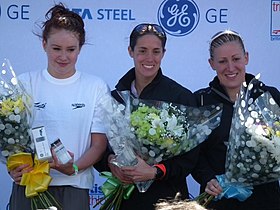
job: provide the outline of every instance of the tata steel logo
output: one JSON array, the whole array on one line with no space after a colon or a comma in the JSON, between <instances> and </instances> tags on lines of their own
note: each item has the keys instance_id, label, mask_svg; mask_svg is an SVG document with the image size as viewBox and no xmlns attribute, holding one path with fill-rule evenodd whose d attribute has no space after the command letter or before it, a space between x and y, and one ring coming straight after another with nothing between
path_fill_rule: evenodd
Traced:
<instances>
[{"instance_id":1,"label":"tata steel logo","mask_svg":"<svg viewBox=\"0 0 280 210\"><path fill-rule=\"evenodd\" d=\"M200 16L199 9L195 2L192 0L166 0L164 1L163 1L159 8L158 13L158 20L160 24L165 30L168 34L175 36L184 36L190 33L197 27L199 20Z\"/></svg>"}]
</instances>

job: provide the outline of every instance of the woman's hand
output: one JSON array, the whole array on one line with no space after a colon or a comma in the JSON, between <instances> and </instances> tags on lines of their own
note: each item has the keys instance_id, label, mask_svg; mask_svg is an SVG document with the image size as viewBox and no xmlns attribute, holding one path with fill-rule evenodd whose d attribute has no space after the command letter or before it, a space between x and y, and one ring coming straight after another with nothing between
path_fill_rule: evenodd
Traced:
<instances>
[{"instance_id":1,"label":"woman's hand","mask_svg":"<svg viewBox=\"0 0 280 210\"><path fill-rule=\"evenodd\" d=\"M20 184L22 176L25 173L27 173L33 170L33 168L28 164L24 164L10 171L9 173L11 177L14 181L16 184Z\"/></svg>"},{"instance_id":2,"label":"woman's hand","mask_svg":"<svg viewBox=\"0 0 280 210\"><path fill-rule=\"evenodd\" d=\"M156 168L147 164L144 160L137 156L138 162L135 166L123 167L121 168L123 172L124 176L128 177L134 181L135 182L151 180L155 178L156 170Z\"/></svg>"},{"instance_id":3,"label":"woman's hand","mask_svg":"<svg viewBox=\"0 0 280 210\"><path fill-rule=\"evenodd\" d=\"M51 162L49 162L51 168L52 168L64 174L68 175L72 175L75 171L73 167L74 159L74 153L73 153L69 151L68 152L70 155L72 159L65 164L60 164L58 159L54 151L52 149L51 153L52 152L53 161Z\"/></svg>"},{"instance_id":4,"label":"woman's hand","mask_svg":"<svg viewBox=\"0 0 280 210\"><path fill-rule=\"evenodd\" d=\"M121 182L128 184L132 184L133 183L133 179L132 181L131 177L125 175L120 167L116 166L115 164L111 163L112 159L116 158L115 157L115 155L109 155L108 160L108 165L113 175L118 178Z\"/></svg>"},{"instance_id":5,"label":"woman's hand","mask_svg":"<svg viewBox=\"0 0 280 210\"><path fill-rule=\"evenodd\" d=\"M209 181L206 186L205 191L207 193L211 195L216 196L223 192L223 190L216 179L213 179Z\"/></svg>"}]
</instances>

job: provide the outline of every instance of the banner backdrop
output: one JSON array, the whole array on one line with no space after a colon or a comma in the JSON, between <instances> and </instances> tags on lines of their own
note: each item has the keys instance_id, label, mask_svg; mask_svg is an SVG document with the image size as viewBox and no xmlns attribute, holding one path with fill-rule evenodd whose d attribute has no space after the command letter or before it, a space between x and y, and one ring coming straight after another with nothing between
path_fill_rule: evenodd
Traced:
<instances>
[{"instance_id":1,"label":"banner backdrop","mask_svg":"<svg viewBox=\"0 0 280 210\"><path fill-rule=\"evenodd\" d=\"M256 74L261 72L261 79L266 83L279 89L280 67L280 1L272 0L252 1L234 0L214 0L210 1L200 0L93 0L61 0L65 5L82 16L86 25L86 43L81 52L77 65L78 70L89 72L103 78L112 89L118 80L134 64L129 56L127 50L129 35L134 26L142 22L159 23L168 33L166 49L166 53L162 63L163 72L167 75L193 91L206 86L215 74L208 64L208 47L211 36L220 30L232 29L240 33L243 38L250 57L247 71ZM39 32L36 24L45 20L44 16L48 9L59 1L49 0L40 1L30 0L0 0L0 63L5 57L10 60L17 74L27 71L39 70L46 67L46 56L41 45L41 41L35 34ZM0 210L5 209L10 194L11 182L3 163L0 167ZM103 180L96 175L96 184L90 193L91 207L102 195L100 188ZM193 196L198 194L198 185L188 176L190 192Z\"/></svg>"}]
</instances>

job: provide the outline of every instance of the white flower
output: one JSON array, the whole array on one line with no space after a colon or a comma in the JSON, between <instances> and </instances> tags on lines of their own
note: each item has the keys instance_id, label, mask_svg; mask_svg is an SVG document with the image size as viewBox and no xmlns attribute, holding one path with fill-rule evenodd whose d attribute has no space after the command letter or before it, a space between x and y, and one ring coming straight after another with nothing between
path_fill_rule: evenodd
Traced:
<instances>
[{"instance_id":1,"label":"white flower","mask_svg":"<svg viewBox=\"0 0 280 210\"><path fill-rule=\"evenodd\" d=\"M278 164L280 163L280 137L273 136L272 140L274 143L275 149L274 149L271 151L273 159L274 157Z\"/></svg>"},{"instance_id":2,"label":"white flower","mask_svg":"<svg viewBox=\"0 0 280 210\"><path fill-rule=\"evenodd\" d=\"M154 113L150 114L149 113L148 117L151 121L151 124L153 128L159 127L163 128L164 126L164 120L159 117L159 116L154 114Z\"/></svg>"},{"instance_id":3,"label":"white flower","mask_svg":"<svg viewBox=\"0 0 280 210\"><path fill-rule=\"evenodd\" d=\"M176 126L173 130L174 135L178 137L181 136L185 135L184 134L184 129L182 125L178 126Z\"/></svg>"},{"instance_id":4,"label":"white flower","mask_svg":"<svg viewBox=\"0 0 280 210\"><path fill-rule=\"evenodd\" d=\"M177 125L177 119L173 113L172 116L168 118L167 118L166 122L167 120L167 130L171 131L175 129Z\"/></svg>"}]
</instances>

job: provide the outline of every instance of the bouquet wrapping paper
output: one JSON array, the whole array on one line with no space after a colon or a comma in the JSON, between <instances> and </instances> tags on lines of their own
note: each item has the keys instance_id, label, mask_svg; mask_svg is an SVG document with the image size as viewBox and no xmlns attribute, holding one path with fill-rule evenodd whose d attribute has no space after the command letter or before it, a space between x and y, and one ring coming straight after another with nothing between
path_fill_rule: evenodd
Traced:
<instances>
[{"instance_id":1,"label":"bouquet wrapping paper","mask_svg":"<svg viewBox=\"0 0 280 210\"><path fill-rule=\"evenodd\" d=\"M163 101L145 100L133 98L128 91L118 92L124 103L120 103L113 98L109 97L103 100L103 106L108 112L108 131L107 136L110 144L116 156L111 162L119 167L126 166L132 166L137 164L137 156L141 157L147 164L152 165L159 163L172 157L186 153L204 141L211 132L215 128L219 125L222 109L221 104L199 108L186 106ZM153 182L153 179L148 181L134 183L140 192L145 192Z\"/></svg>"},{"instance_id":2,"label":"bouquet wrapping paper","mask_svg":"<svg viewBox=\"0 0 280 210\"><path fill-rule=\"evenodd\" d=\"M241 89L240 93L235 103L228 144L225 168L225 174L217 176L218 181L223 190L221 194L215 198L217 200L223 197L228 198L234 198L244 202L252 193L253 186L278 180L280 177L280 110L279 106L268 91L263 91L263 83L259 81L260 75L257 75L249 84L243 83ZM205 207L214 197L204 192L195 199Z\"/></svg>"},{"instance_id":3,"label":"bouquet wrapping paper","mask_svg":"<svg viewBox=\"0 0 280 210\"><path fill-rule=\"evenodd\" d=\"M0 159L2 163L6 164L8 171L12 170L23 164L27 164L34 169L27 173L23 173L20 185L25 186L25 196L30 199L32 209L44 208L45 209L55 205L60 206L57 202L47 190L50 182L51 182L51 178L49 174L50 167L48 161L40 162L34 154L34 144L31 133L32 115L32 97L27 93L17 77L8 59L5 59L1 66L0 81Z\"/></svg>"},{"instance_id":4,"label":"bouquet wrapping paper","mask_svg":"<svg viewBox=\"0 0 280 210\"><path fill-rule=\"evenodd\" d=\"M226 163L226 179L232 183L240 183L246 186L251 186L270 182L278 180L280 176L280 109L278 104L274 100L269 92L263 92L261 88L263 84L255 77L248 86L243 88L235 106L235 108L230 135Z\"/></svg>"}]
</instances>

